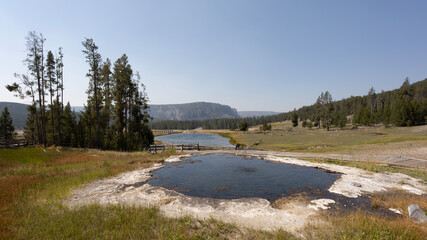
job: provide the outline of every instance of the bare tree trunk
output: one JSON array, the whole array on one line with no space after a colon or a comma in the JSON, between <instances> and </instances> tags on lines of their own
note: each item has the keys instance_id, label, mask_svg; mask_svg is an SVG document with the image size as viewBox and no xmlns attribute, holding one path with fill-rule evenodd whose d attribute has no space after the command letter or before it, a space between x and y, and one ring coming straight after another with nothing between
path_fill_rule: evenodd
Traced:
<instances>
[{"instance_id":1,"label":"bare tree trunk","mask_svg":"<svg viewBox=\"0 0 427 240\"><path fill-rule=\"evenodd\" d=\"M43 120L42 103L42 93L43 95L41 84L41 79L39 75L39 73L37 73L37 83L38 87L37 87L39 98L39 107L41 114L41 125L39 129L40 131L40 143L44 144L44 137L42 129L43 127ZM36 115L37 113L37 108L36 110Z\"/></svg>"},{"instance_id":2,"label":"bare tree trunk","mask_svg":"<svg viewBox=\"0 0 427 240\"><path fill-rule=\"evenodd\" d=\"M40 144L42 140L40 128L39 118L38 115L36 102L34 93L32 88L31 87L33 102L33 104L35 108L36 127L37 133L37 140L38 144Z\"/></svg>"},{"instance_id":3,"label":"bare tree trunk","mask_svg":"<svg viewBox=\"0 0 427 240\"><path fill-rule=\"evenodd\" d=\"M57 123L58 136L57 141L57 143L60 147L61 145L61 125L60 108L61 108L59 100L59 82L57 78L56 98L56 107Z\"/></svg>"},{"instance_id":4,"label":"bare tree trunk","mask_svg":"<svg viewBox=\"0 0 427 240\"><path fill-rule=\"evenodd\" d=\"M60 70L61 72L61 86L60 84L61 92L61 99L60 106L58 102L59 114L59 129L58 127L59 133L59 140L61 145L62 137L62 121L61 121L64 109L63 98L63 68L62 65Z\"/></svg>"},{"instance_id":5,"label":"bare tree trunk","mask_svg":"<svg viewBox=\"0 0 427 240\"><path fill-rule=\"evenodd\" d=\"M100 149L101 149L101 142L100 125L100 117L99 112L98 97L98 93L97 95L98 90L97 87L98 81L97 78L94 82L94 91L95 103L95 107L97 123L97 148Z\"/></svg>"},{"instance_id":6,"label":"bare tree trunk","mask_svg":"<svg viewBox=\"0 0 427 240\"><path fill-rule=\"evenodd\" d=\"M43 140L43 144L45 148L47 145L46 127L45 108L45 88L44 71L44 41L45 41L42 36L41 39L41 80L42 84L41 88L42 100L42 105L41 112L42 124Z\"/></svg>"},{"instance_id":7,"label":"bare tree trunk","mask_svg":"<svg viewBox=\"0 0 427 240\"><path fill-rule=\"evenodd\" d=\"M53 143L56 144L55 136L55 132L54 115L53 99L53 95L52 84L53 84L51 81L50 86L50 90L49 88L50 96L50 102L51 108L50 106L51 116L51 123L52 133Z\"/></svg>"}]
</instances>

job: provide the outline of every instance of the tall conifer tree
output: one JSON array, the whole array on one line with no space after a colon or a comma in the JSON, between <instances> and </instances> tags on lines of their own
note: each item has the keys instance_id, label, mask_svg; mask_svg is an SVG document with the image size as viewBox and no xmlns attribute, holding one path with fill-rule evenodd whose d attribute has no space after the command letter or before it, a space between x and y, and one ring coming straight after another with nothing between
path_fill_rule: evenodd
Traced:
<instances>
[{"instance_id":1,"label":"tall conifer tree","mask_svg":"<svg viewBox=\"0 0 427 240\"><path fill-rule=\"evenodd\" d=\"M11 142L10 141L14 139L15 133L14 127L13 124L12 119L9 112L7 107L5 107L0 117L0 140L2 140L6 142L6 146L7 145Z\"/></svg>"},{"instance_id":2,"label":"tall conifer tree","mask_svg":"<svg viewBox=\"0 0 427 240\"><path fill-rule=\"evenodd\" d=\"M100 112L100 106L101 102L99 98L101 96L99 92L100 91L99 86L100 82L100 69L102 61L101 56L98 52L98 47L92 39L86 39L82 44L85 48L81 51L86 55L86 61L90 66L89 72L87 74L90 80L90 84L93 88L92 91L89 87L88 94L93 93L94 108L96 116L96 132L97 148L102 148L101 141L101 134L100 129L101 125Z\"/></svg>"}]
</instances>

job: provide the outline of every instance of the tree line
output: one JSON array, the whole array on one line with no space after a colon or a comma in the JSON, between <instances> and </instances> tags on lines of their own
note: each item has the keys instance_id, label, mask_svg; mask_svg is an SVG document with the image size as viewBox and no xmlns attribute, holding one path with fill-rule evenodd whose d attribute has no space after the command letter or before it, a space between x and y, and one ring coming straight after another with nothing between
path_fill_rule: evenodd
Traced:
<instances>
[{"instance_id":1,"label":"tree line","mask_svg":"<svg viewBox=\"0 0 427 240\"><path fill-rule=\"evenodd\" d=\"M45 147L52 145L60 146L120 150L124 151L131 150L141 150L147 148L155 139L149 126L150 116L148 112L148 98L139 73L134 71L129 63L128 56L124 54L112 64L109 58L103 61L101 55L98 51L98 47L91 38L86 38L82 43L83 48L82 52L89 66L89 70L86 75L89 80L89 86L86 92L88 96L87 103L84 107L84 111L77 113L72 110L69 101L64 107L64 81L63 74L64 68L62 47L55 52L49 51L45 52L44 45L46 40L42 34L33 31L28 33L26 38L27 56L24 62L27 67L29 74L14 74L18 81L5 87L10 91L14 92L17 97L24 98L30 98L32 103L28 108L29 112L24 132L24 137Z\"/></svg>"},{"instance_id":2,"label":"tree line","mask_svg":"<svg viewBox=\"0 0 427 240\"><path fill-rule=\"evenodd\" d=\"M347 123L347 116L349 122L355 125L371 126L377 124L382 124L387 127L391 125L398 126L413 126L426 124L427 118L427 79L411 84L408 78L406 78L400 88L390 91L383 91L377 94L373 88L370 89L367 95L363 96L352 97L337 101L322 101L322 94L319 98L316 103L310 106L303 107L296 111L301 121L307 120L320 125L326 128L331 125L342 127Z\"/></svg>"},{"instance_id":3,"label":"tree line","mask_svg":"<svg viewBox=\"0 0 427 240\"><path fill-rule=\"evenodd\" d=\"M427 120L427 79L411 84L407 77L400 88L390 91L383 91L377 94L372 87L366 96L352 96L348 98L337 101L333 100L332 96L328 91L322 92L315 103L309 106L305 106L286 113L268 116L227 119L215 119L200 121L156 121L152 123L152 129L193 129L197 128L210 129L238 129L245 124L249 126L259 125L268 123L292 120L293 126L297 126L299 121L303 122L302 126L324 128L328 130L333 126L343 128L348 123L355 125L361 125L370 126L376 124L383 124L387 127L391 125L398 126L413 126L426 124Z\"/></svg>"}]
</instances>

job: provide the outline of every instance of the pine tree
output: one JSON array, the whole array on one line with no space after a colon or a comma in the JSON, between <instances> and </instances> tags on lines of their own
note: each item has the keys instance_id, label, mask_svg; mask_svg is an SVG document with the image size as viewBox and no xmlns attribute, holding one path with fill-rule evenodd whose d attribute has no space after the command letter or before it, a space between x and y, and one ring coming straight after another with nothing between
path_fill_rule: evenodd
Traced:
<instances>
[{"instance_id":1,"label":"pine tree","mask_svg":"<svg viewBox=\"0 0 427 240\"><path fill-rule=\"evenodd\" d=\"M55 108L53 103L54 93L54 85L56 85L56 81L55 74L56 73L55 68L55 61L53 53L50 51L48 51L46 61L46 74L49 91L50 99L50 103L49 107L50 111L50 119L51 127L50 132L51 130L51 136L53 144L57 143L56 139L55 128L55 123L54 112L55 112L54 108Z\"/></svg>"},{"instance_id":2,"label":"pine tree","mask_svg":"<svg viewBox=\"0 0 427 240\"><path fill-rule=\"evenodd\" d=\"M40 115L40 134L41 142L45 147L47 143L46 138L45 106L45 100L44 63L44 45L45 39L42 34L38 34L34 31L28 33L28 36L26 37L27 45L27 58L25 61L27 64L28 69L33 77L35 78L37 86L36 88L38 95L38 100Z\"/></svg>"},{"instance_id":3,"label":"pine tree","mask_svg":"<svg viewBox=\"0 0 427 240\"><path fill-rule=\"evenodd\" d=\"M245 121L241 121L239 125L240 132L241 131L247 131L248 129L248 123Z\"/></svg>"},{"instance_id":4,"label":"pine tree","mask_svg":"<svg viewBox=\"0 0 427 240\"><path fill-rule=\"evenodd\" d=\"M99 87L100 81L100 68L102 61L101 56L98 52L98 47L92 39L87 39L81 44L85 47L82 51L86 56L86 62L88 62L90 66L89 71L86 76L90 78L90 86L87 94L93 94L92 98L94 102L94 108L96 116L96 136L97 143L96 145L98 149L102 149L101 136L101 132L100 106L103 99L99 99L100 95L100 91ZM93 87L93 89L90 88Z\"/></svg>"},{"instance_id":5,"label":"pine tree","mask_svg":"<svg viewBox=\"0 0 427 240\"><path fill-rule=\"evenodd\" d=\"M101 130L103 137L103 144L106 149L113 149L114 142L113 141L113 132L110 126L110 122L113 117L112 113L114 112L112 102L114 98L112 91L114 86L113 85L111 67L111 61L107 58L105 62L102 65L100 73L102 89L102 99L104 99L104 104L101 113L101 126L102 130Z\"/></svg>"},{"instance_id":6,"label":"pine tree","mask_svg":"<svg viewBox=\"0 0 427 240\"><path fill-rule=\"evenodd\" d=\"M24 61L26 64L32 78L25 74L14 74L15 77L21 80L21 82L5 86L9 91L17 93L16 96L23 98L27 96L32 97L32 105L39 105L38 111L36 107L35 117L37 136L37 142L45 146L47 145L46 130L45 101L45 89L47 85L45 81L44 50L44 43L46 40L41 33L37 33L33 31L26 36L27 57ZM38 95L36 99L36 94Z\"/></svg>"},{"instance_id":7,"label":"pine tree","mask_svg":"<svg viewBox=\"0 0 427 240\"><path fill-rule=\"evenodd\" d=\"M339 112L338 117L337 124L339 128L340 126L340 129L343 129L346 125L347 121L347 117L346 116L343 112Z\"/></svg>"},{"instance_id":8,"label":"pine tree","mask_svg":"<svg viewBox=\"0 0 427 240\"><path fill-rule=\"evenodd\" d=\"M293 127L297 127L298 125L298 116L295 110L294 111L294 112L291 117L292 125Z\"/></svg>"},{"instance_id":9,"label":"pine tree","mask_svg":"<svg viewBox=\"0 0 427 240\"><path fill-rule=\"evenodd\" d=\"M61 124L63 127L63 138L62 143L63 141L63 146L72 147L78 147L77 139L76 135L76 131L77 119L76 121L77 116L76 115L71 109L70 103L68 102L63 112L63 116L62 120L64 122Z\"/></svg>"},{"instance_id":10,"label":"pine tree","mask_svg":"<svg viewBox=\"0 0 427 240\"><path fill-rule=\"evenodd\" d=\"M383 116L383 121L382 121L384 125L386 128L390 126L389 125L391 121L390 118L391 120L391 110L389 105L387 105L384 109L382 116Z\"/></svg>"},{"instance_id":11,"label":"pine tree","mask_svg":"<svg viewBox=\"0 0 427 240\"><path fill-rule=\"evenodd\" d=\"M132 76L133 72L130 65L129 65L127 56L125 54L114 63L114 70L113 74L114 84L115 87L113 93L114 93L115 109L115 118L116 116L115 125L115 131L117 138L116 148L122 150L127 150L127 140L126 136L127 132L127 122L128 96L132 80Z\"/></svg>"},{"instance_id":12,"label":"pine tree","mask_svg":"<svg viewBox=\"0 0 427 240\"><path fill-rule=\"evenodd\" d=\"M332 121L332 120L334 109L333 102L331 94L327 91L324 94L323 91L319 97L318 96L317 103L318 107L319 105L321 119L322 121L322 125L327 128L328 132Z\"/></svg>"},{"instance_id":13,"label":"pine tree","mask_svg":"<svg viewBox=\"0 0 427 240\"><path fill-rule=\"evenodd\" d=\"M260 130L265 131L271 130L271 124L267 124L265 121L262 126L261 125Z\"/></svg>"},{"instance_id":14,"label":"pine tree","mask_svg":"<svg viewBox=\"0 0 427 240\"><path fill-rule=\"evenodd\" d=\"M376 95L375 91L373 87L372 86L368 93L368 104L370 112L371 117L373 115L374 115L376 100Z\"/></svg>"},{"instance_id":15,"label":"pine tree","mask_svg":"<svg viewBox=\"0 0 427 240\"><path fill-rule=\"evenodd\" d=\"M0 140L5 141L6 145L8 145L9 144L11 140L13 140L15 136L15 132L13 124L12 119L10 116L10 114L7 107L6 106L2 112L0 119Z\"/></svg>"},{"instance_id":16,"label":"pine tree","mask_svg":"<svg viewBox=\"0 0 427 240\"><path fill-rule=\"evenodd\" d=\"M24 128L24 138L34 143L35 141L36 143L37 135L36 116L37 112L37 108L35 104L28 106L27 109L29 113L27 117L26 124Z\"/></svg>"},{"instance_id":17,"label":"pine tree","mask_svg":"<svg viewBox=\"0 0 427 240\"><path fill-rule=\"evenodd\" d=\"M63 82L63 66L64 68L63 60L63 56L62 49L60 46L58 53L59 56L55 58L56 66L56 105L57 124L58 136L58 145L62 145L62 115L64 110L63 101L63 91L64 87ZM61 95L61 99L60 101L60 97Z\"/></svg>"},{"instance_id":18,"label":"pine tree","mask_svg":"<svg viewBox=\"0 0 427 240\"><path fill-rule=\"evenodd\" d=\"M23 74L19 74L15 73L14 76L21 81L17 84L16 82L11 85L7 85L6 88L10 91L16 93L15 96L20 97L22 100L26 97L30 97L32 101L31 108L28 108L30 116L35 119L30 120L29 122L32 126L28 127L31 129L33 128L35 136L34 138L31 137L32 141L38 143L38 144L42 143L42 136L40 123L39 116L36 105L37 103L35 96L36 96L35 81L31 80L29 75ZM33 125L35 121L35 126Z\"/></svg>"}]
</instances>

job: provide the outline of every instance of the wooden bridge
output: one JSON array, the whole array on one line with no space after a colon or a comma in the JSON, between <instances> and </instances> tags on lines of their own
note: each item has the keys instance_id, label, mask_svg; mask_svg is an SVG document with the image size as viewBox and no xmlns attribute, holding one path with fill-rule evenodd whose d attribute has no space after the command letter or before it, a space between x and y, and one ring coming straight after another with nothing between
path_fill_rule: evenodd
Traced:
<instances>
[{"instance_id":1,"label":"wooden bridge","mask_svg":"<svg viewBox=\"0 0 427 240\"><path fill-rule=\"evenodd\" d=\"M165 134L169 133L180 132L179 130L153 130L153 134Z\"/></svg>"},{"instance_id":2,"label":"wooden bridge","mask_svg":"<svg viewBox=\"0 0 427 240\"><path fill-rule=\"evenodd\" d=\"M160 152L160 153L168 149L176 149L177 151L192 150L198 151L205 150L233 150L236 148L233 146L229 147L213 146L203 146L198 143L196 144L154 144L150 145L149 150L152 154Z\"/></svg>"}]
</instances>

